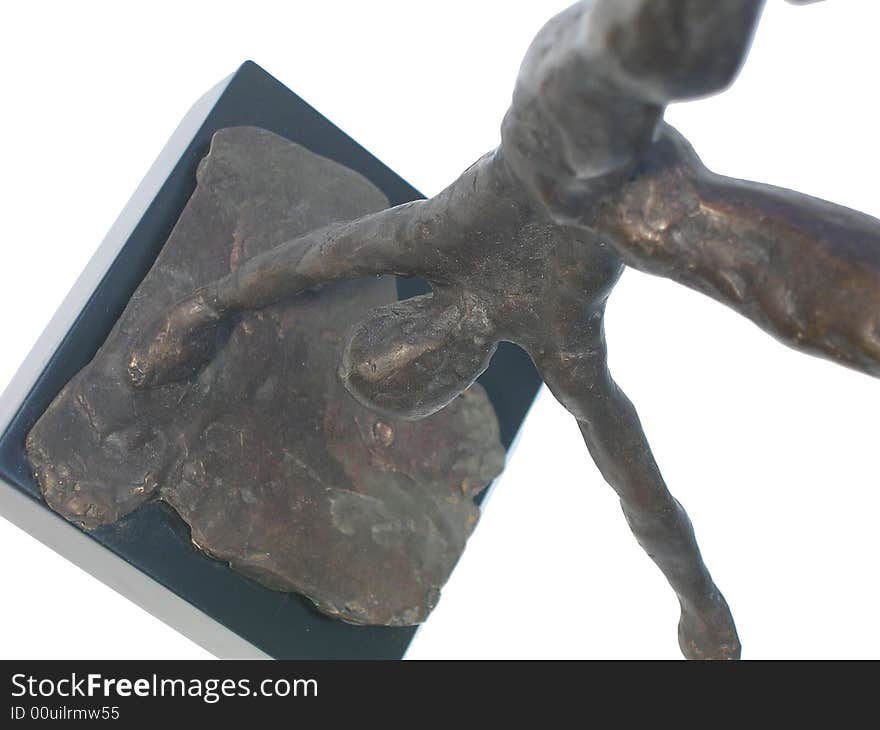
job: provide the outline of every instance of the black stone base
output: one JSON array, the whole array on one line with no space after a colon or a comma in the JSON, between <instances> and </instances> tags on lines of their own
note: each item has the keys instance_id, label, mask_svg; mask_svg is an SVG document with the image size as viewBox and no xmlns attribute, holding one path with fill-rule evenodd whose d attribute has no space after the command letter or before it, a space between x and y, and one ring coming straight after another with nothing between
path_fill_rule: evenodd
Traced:
<instances>
[{"instance_id":1,"label":"black stone base","mask_svg":"<svg viewBox=\"0 0 880 730\"><path fill-rule=\"evenodd\" d=\"M248 125L265 128L361 173L386 195L394 206L423 196L256 64L247 61L231 79L108 270L0 436L0 478L44 506L25 457L24 444L28 431L68 380L93 358L132 294L153 263L195 187L196 166L208 150L212 134L223 127ZM356 627L325 618L300 597L268 590L199 553L191 544L188 526L168 508L159 503L142 507L120 522L89 534L93 539L265 653L276 658L402 658L413 635L413 628ZM503 344L481 380L498 414L503 443L509 447L541 383L529 359L519 348ZM426 292L428 286L419 280L398 280L400 298Z\"/></svg>"}]
</instances>

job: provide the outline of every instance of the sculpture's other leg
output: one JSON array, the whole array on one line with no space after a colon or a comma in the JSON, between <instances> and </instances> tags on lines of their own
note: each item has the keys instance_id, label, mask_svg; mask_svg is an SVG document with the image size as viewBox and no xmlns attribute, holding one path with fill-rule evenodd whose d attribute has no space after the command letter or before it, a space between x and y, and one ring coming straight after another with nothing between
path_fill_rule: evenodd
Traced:
<instances>
[{"instance_id":1,"label":"sculpture's other leg","mask_svg":"<svg viewBox=\"0 0 880 730\"><path fill-rule=\"evenodd\" d=\"M743 315L788 346L880 377L880 219L796 192L716 175L704 166L688 142L666 124L642 162L639 174L625 185L619 195L605 207L597 224L607 242L626 264L647 273L666 277L718 300Z\"/></svg>"},{"instance_id":2,"label":"sculpture's other leg","mask_svg":"<svg viewBox=\"0 0 880 730\"><path fill-rule=\"evenodd\" d=\"M612 379L607 368L604 342L601 334L586 346L580 342L575 353L563 347L535 359L545 382L557 398L576 418L587 446L602 474L619 496L624 514L638 542L659 567L678 596L681 607L679 642L683 654L689 659L737 659L740 654L740 645L733 620L725 600L713 581L701 557L692 526L685 511L668 490L654 458L632 403Z\"/></svg>"}]
</instances>

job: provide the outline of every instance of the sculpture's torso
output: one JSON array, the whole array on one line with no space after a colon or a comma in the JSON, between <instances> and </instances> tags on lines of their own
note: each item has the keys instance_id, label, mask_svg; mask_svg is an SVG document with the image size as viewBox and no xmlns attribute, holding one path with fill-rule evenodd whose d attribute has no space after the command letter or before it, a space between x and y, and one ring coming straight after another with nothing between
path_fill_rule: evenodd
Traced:
<instances>
[{"instance_id":1,"label":"sculpture's torso","mask_svg":"<svg viewBox=\"0 0 880 730\"><path fill-rule=\"evenodd\" d=\"M446 291L467 292L476 300L468 306L482 308L498 333L533 353L596 333L586 324L602 314L607 297L623 270L622 260L587 226L562 226L549 219L531 200L498 153L493 151L474 164L457 181L438 196L438 205L430 207L435 217L417 219L414 224L422 239L422 253L429 253L425 272L435 285L435 297L451 295Z\"/></svg>"}]
</instances>

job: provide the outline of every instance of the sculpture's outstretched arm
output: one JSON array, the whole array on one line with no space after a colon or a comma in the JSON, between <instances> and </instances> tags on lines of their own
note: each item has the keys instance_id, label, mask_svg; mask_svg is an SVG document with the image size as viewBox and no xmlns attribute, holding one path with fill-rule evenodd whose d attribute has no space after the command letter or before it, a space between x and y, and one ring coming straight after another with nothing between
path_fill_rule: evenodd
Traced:
<instances>
[{"instance_id":1,"label":"sculpture's outstretched arm","mask_svg":"<svg viewBox=\"0 0 880 730\"><path fill-rule=\"evenodd\" d=\"M667 126L645 159L639 173L604 210L599 224L626 263L638 269L670 278L705 293L738 311L789 346L802 351L823 356L875 376L880 376L880 220L803 194L715 175L704 167L683 138Z\"/></svg>"}]
</instances>

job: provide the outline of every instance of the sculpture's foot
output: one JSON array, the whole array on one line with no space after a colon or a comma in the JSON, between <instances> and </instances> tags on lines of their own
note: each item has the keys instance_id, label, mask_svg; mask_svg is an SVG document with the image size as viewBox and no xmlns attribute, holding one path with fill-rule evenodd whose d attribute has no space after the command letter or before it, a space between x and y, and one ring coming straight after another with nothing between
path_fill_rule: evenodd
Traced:
<instances>
[{"instance_id":1,"label":"sculpture's foot","mask_svg":"<svg viewBox=\"0 0 880 730\"><path fill-rule=\"evenodd\" d=\"M223 341L226 328L220 327L225 319L210 302L205 292L198 291L163 314L136 337L127 362L127 373L133 385L140 388L152 387L189 378L209 361Z\"/></svg>"},{"instance_id":2,"label":"sculpture's foot","mask_svg":"<svg viewBox=\"0 0 880 730\"><path fill-rule=\"evenodd\" d=\"M713 588L713 592L707 599L701 600L698 607L683 607L678 630L680 648L685 658L696 660L732 660L740 658L741 646L732 616L725 600L717 588Z\"/></svg>"}]
</instances>

